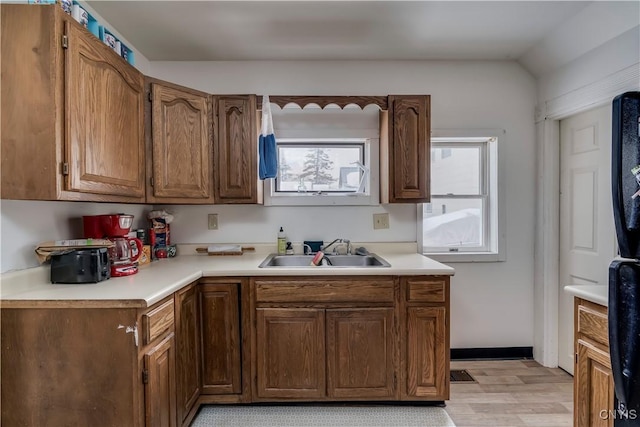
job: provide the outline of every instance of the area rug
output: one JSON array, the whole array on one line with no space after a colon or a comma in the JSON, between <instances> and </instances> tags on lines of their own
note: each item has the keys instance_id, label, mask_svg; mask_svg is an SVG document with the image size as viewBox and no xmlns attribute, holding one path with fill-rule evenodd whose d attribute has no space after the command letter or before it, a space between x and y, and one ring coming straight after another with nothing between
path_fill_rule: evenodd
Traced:
<instances>
[{"instance_id":1,"label":"area rug","mask_svg":"<svg viewBox=\"0 0 640 427\"><path fill-rule=\"evenodd\" d=\"M227 406L207 405L202 407L190 427L456 427L444 409L439 407L377 406Z\"/></svg>"}]
</instances>

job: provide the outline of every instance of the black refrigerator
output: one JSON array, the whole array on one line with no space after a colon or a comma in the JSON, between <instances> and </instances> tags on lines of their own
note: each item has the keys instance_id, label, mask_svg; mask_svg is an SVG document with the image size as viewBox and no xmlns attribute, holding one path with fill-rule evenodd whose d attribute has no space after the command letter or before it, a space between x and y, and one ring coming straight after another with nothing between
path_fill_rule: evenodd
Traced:
<instances>
[{"instance_id":1,"label":"black refrigerator","mask_svg":"<svg viewBox=\"0 0 640 427\"><path fill-rule=\"evenodd\" d=\"M620 258L613 261L609 268L609 301L608 312L610 352L615 391L614 413L614 426L621 427L640 426L640 92L628 92L618 96L613 100L612 117L612 190L614 218Z\"/></svg>"}]
</instances>

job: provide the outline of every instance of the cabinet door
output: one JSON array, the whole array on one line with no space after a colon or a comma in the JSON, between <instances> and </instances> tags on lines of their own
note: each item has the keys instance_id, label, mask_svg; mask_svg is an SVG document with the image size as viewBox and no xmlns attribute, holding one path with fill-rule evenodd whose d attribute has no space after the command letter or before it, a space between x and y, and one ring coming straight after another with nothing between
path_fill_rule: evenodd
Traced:
<instances>
[{"instance_id":1,"label":"cabinet door","mask_svg":"<svg viewBox=\"0 0 640 427\"><path fill-rule=\"evenodd\" d=\"M274 308L257 308L256 313L257 319L256 342L257 396L261 398L298 398L303 399L324 398L326 394L325 381L325 347L324 310L320 309Z\"/></svg>"},{"instance_id":2,"label":"cabinet door","mask_svg":"<svg viewBox=\"0 0 640 427\"><path fill-rule=\"evenodd\" d=\"M211 132L211 122L209 96L206 94L152 82L150 91L152 102L151 118L152 138L152 187L149 201L170 201L175 202L184 201L190 203L213 203L213 188Z\"/></svg>"},{"instance_id":3,"label":"cabinet door","mask_svg":"<svg viewBox=\"0 0 640 427\"><path fill-rule=\"evenodd\" d=\"M389 180L389 201L401 203L405 202L420 203L430 201L430 124L429 108L430 100L429 95L397 96L390 95L389 100L390 115L389 124Z\"/></svg>"},{"instance_id":4,"label":"cabinet door","mask_svg":"<svg viewBox=\"0 0 640 427\"><path fill-rule=\"evenodd\" d=\"M177 361L176 366L177 386L177 420L181 423L189 413L200 394L200 334L198 310L198 286L191 285L175 294L176 326Z\"/></svg>"},{"instance_id":5,"label":"cabinet door","mask_svg":"<svg viewBox=\"0 0 640 427\"><path fill-rule=\"evenodd\" d=\"M612 427L614 423L613 407L614 397L613 379L610 364L610 359L608 354L589 343L579 339L577 343L577 356L574 381L574 427Z\"/></svg>"},{"instance_id":6,"label":"cabinet door","mask_svg":"<svg viewBox=\"0 0 640 427\"><path fill-rule=\"evenodd\" d=\"M256 123L256 98L254 94L244 96L218 96L214 97L216 108L216 137L214 143L214 155L216 163L214 179L217 190L216 197L216 203L258 203L257 150L258 133Z\"/></svg>"},{"instance_id":7,"label":"cabinet door","mask_svg":"<svg viewBox=\"0 0 640 427\"><path fill-rule=\"evenodd\" d=\"M143 76L102 43L97 43L95 38L83 29L67 23L68 51L65 76L66 104L66 156L68 163L67 186L69 190L90 193L126 196L144 201L144 131Z\"/></svg>"},{"instance_id":8,"label":"cabinet door","mask_svg":"<svg viewBox=\"0 0 640 427\"><path fill-rule=\"evenodd\" d=\"M332 398L392 398L395 393L395 367L393 362L394 346L393 321L393 308L371 308L367 309L346 309L326 310L327 330L327 388L328 396Z\"/></svg>"},{"instance_id":9,"label":"cabinet door","mask_svg":"<svg viewBox=\"0 0 640 427\"><path fill-rule=\"evenodd\" d=\"M240 335L238 297L238 283L214 284L201 285L200 294L200 304L202 347L202 393L207 394L238 394L242 392L241 376Z\"/></svg>"},{"instance_id":10,"label":"cabinet door","mask_svg":"<svg viewBox=\"0 0 640 427\"><path fill-rule=\"evenodd\" d=\"M426 398L434 400L448 400L449 380L449 349L447 344L446 315L446 307L407 307L406 375L406 393L407 397Z\"/></svg>"},{"instance_id":11,"label":"cabinet door","mask_svg":"<svg viewBox=\"0 0 640 427\"><path fill-rule=\"evenodd\" d=\"M144 354L145 378L145 401L146 423L146 427L175 427L177 422L176 413L175 359L175 337L173 332Z\"/></svg>"}]
</instances>

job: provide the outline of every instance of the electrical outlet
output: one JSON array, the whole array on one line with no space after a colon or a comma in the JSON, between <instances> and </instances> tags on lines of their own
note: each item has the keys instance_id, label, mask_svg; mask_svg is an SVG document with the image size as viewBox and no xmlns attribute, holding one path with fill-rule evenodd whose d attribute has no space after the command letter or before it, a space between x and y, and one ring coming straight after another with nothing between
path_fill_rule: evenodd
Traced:
<instances>
[{"instance_id":1,"label":"electrical outlet","mask_svg":"<svg viewBox=\"0 0 640 427\"><path fill-rule=\"evenodd\" d=\"M387 213L380 213L376 214L373 214L373 228L376 229L388 229L389 227L389 214Z\"/></svg>"},{"instance_id":2,"label":"electrical outlet","mask_svg":"<svg viewBox=\"0 0 640 427\"><path fill-rule=\"evenodd\" d=\"M208 229L211 230L217 230L218 228L218 215L216 214L208 214Z\"/></svg>"}]
</instances>

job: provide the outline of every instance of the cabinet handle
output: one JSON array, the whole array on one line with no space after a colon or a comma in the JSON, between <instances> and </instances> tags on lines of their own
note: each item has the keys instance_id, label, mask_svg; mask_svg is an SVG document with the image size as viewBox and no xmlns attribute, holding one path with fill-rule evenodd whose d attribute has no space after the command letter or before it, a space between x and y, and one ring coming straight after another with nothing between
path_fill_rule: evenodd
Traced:
<instances>
[{"instance_id":1,"label":"cabinet handle","mask_svg":"<svg viewBox=\"0 0 640 427\"><path fill-rule=\"evenodd\" d=\"M68 49L68 37L67 35L63 35L62 38L62 46L64 49Z\"/></svg>"}]
</instances>

